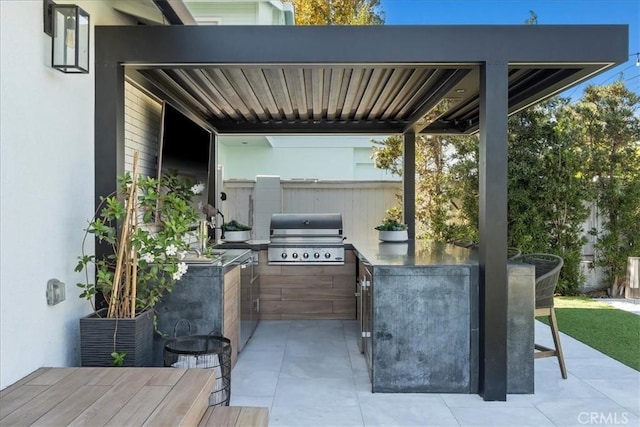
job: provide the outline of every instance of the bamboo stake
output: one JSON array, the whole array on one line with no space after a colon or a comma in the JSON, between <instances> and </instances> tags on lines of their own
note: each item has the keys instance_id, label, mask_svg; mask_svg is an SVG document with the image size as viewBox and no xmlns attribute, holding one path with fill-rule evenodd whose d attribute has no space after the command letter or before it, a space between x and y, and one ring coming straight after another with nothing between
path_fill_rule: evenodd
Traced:
<instances>
[{"instance_id":1,"label":"bamboo stake","mask_svg":"<svg viewBox=\"0 0 640 427\"><path fill-rule=\"evenodd\" d=\"M126 248L127 252L126 257L124 263L124 289L122 292L123 297L120 298L118 302L118 310L115 317L121 318L128 317L128 312L129 302L126 298L130 291L131 271L131 250L130 241L128 238Z\"/></svg>"},{"instance_id":2,"label":"bamboo stake","mask_svg":"<svg viewBox=\"0 0 640 427\"><path fill-rule=\"evenodd\" d=\"M130 317L134 319L136 311L137 287L137 281L138 259L138 251L132 248L133 253L133 257L131 265L131 288L129 293L130 299ZM132 230L134 234L137 231L138 227L138 219L139 213L136 208L133 217ZM137 183L134 189L135 193L135 200L137 200ZM137 175L136 177L136 184L137 182Z\"/></svg>"},{"instance_id":3,"label":"bamboo stake","mask_svg":"<svg viewBox=\"0 0 640 427\"><path fill-rule=\"evenodd\" d=\"M115 273L113 287L109 304L108 317L114 317L116 310L116 304L120 296L120 285L125 254L127 247L131 247L128 243L129 235L129 229L131 221L131 214L134 203L134 188L137 184L138 151L134 151L133 168L133 178L132 187L130 190L125 216L121 232Z\"/></svg>"}]
</instances>

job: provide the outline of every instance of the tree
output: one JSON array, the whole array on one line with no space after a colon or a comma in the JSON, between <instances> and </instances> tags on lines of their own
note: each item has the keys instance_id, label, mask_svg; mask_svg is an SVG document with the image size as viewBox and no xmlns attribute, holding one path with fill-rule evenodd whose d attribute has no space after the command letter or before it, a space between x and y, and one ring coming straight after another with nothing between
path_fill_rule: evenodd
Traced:
<instances>
[{"instance_id":1,"label":"tree","mask_svg":"<svg viewBox=\"0 0 640 427\"><path fill-rule=\"evenodd\" d=\"M529 18L524 21L525 24L531 25L538 24L538 17L534 10L530 10L529 13Z\"/></svg>"},{"instance_id":2,"label":"tree","mask_svg":"<svg viewBox=\"0 0 640 427\"><path fill-rule=\"evenodd\" d=\"M627 257L640 255L640 119L639 115L640 97L627 89L622 80L607 86L588 86L581 101L576 104L573 110L582 125L582 148L589 157L589 166L588 175L593 185L598 209L601 214L602 225L600 230L595 229L590 232L597 237L595 248L596 252L596 265L603 267L610 294L618 295L622 292L626 271Z\"/></svg>"},{"instance_id":3,"label":"tree","mask_svg":"<svg viewBox=\"0 0 640 427\"><path fill-rule=\"evenodd\" d=\"M582 246L585 242L582 226L589 213L586 203L591 198L589 180L585 178L586 155L577 146L576 130L579 124L567 110L568 100L554 98L513 115L509 120L508 211L509 245L517 247L524 252L546 252L562 256L565 262L559 283L559 290L565 294L577 294L582 283L579 270Z\"/></svg>"},{"instance_id":4,"label":"tree","mask_svg":"<svg viewBox=\"0 0 640 427\"><path fill-rule=\"evenodd\" d=\"M380 0L290 0L295 6L296 25L379 25L384 24L384 13L379 10L380 4Z\"/></svg>"},{"instance_id":5,"label":"tree","mask_svg":"<svg viewBox=\"0 0 640 427\"><path fill-rule=\"evenodd\" d=\"M471 231L475 228L470 226L460 205L466 206L464 199L464 187L457 182L454 175L456 171L453 167L456 163L452 155L458 151L454 147L471 138L469 137L418 135L416 141L416 235L422 238L426 238L438 241L444 241L476 234ZM398 136L392 136L381 142L374 141L374 156L376 167L386 169L399 176L403 174L401 163L402 153L402 138ZM395 208L388 214L393 217L399 209Z\"/></svg>"}]
</instances>

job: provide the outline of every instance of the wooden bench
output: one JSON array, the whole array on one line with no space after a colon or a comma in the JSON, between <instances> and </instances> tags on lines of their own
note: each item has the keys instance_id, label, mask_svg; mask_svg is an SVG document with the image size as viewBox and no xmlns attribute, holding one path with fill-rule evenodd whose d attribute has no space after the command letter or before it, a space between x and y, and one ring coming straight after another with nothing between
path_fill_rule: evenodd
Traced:
<instances>
[{"instance_id":1,"label":"wooden bench","mask_svg":"<svg viewBox=\"0 0 640 427\"><path fill-rule=\"evenodd\" d=\"M81 425L86 426L102 425L125 426L196 426L208 408L209 395L216 381L215 371L208 369L146 368L85 367L81 368L42 368L0 392L0 425L4 427L37 425L56 426Z\"/></svg>"},{"instance_id":2,"label":"wooden bench","mask_svg":"<svg viewBox=\"0 0 640 427\"><path fill-rule=\"evenodd\" d=\"M198 426L203 427L268 427L268 408L264 407L221 406L209 407L203 416Z\"/></svg>"}]
</instances>

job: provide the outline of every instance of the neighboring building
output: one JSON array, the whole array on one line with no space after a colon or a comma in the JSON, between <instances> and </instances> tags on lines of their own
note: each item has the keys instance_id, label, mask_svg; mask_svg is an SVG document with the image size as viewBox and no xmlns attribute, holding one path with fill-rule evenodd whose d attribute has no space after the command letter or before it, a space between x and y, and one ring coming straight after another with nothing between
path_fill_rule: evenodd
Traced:
<instances>
[{"instance_id":1,"label":"neighboring building","mask_svg":"<svg viewBox=\"0 0 640 427\"><path fill-rule=\"evenodd\" d=\"M220 137L219 153L221 162L224 167L224 179L253 179L258 175L277 175L284 179L359 180L363 181L382 180L401 181L400 177L390 174L388 171L376 168L373 160L372 137L362 136L317 136L232 136ZM385 137L374 137L379 141Z\"/></svg>"},{"instance_id":2,"label":"neighboring building","mask_svg":"<svg viewBox=\"0 0 640 427\"><path fill-rule=\"evenodd\" d=\"M293 4L288 2L267 0L236 0L232 1L226 0L184 0L183 2L187 7L199 25L294 25L294 11Z\"/></svg>"}]
</instances>

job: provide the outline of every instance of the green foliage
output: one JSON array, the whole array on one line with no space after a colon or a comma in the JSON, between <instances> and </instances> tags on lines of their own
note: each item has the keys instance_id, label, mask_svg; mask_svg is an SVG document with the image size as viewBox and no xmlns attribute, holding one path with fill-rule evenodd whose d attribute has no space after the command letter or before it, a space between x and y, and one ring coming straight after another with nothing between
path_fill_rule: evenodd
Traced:
<instances>
[{"instance_id":1,"label":"green foliage","mask_svg":"<svg viewBox=\"0 0 640 427\"><path fill-rule=\"evenodd\" d=\"M612 294L617 295L621 292L626 272L627 257L640 255L640 118L639 114L640 97L626 88L623 81L606 86L588 86L580 102L571 109L581 122L581 138L583 142L582 148L588 158L588 170L584 173L591 180L602 222L601 230L591 230L592 234L596 236L596 264L605 268L606 280Z\"/></svg>"},{"instance_id":2,"label":"green foliage","mask_svg":"<svg viewBox=\"0 0 640 427\"><path fill-rule=\"evenodd\" d=\"M252 229L250 226L240 223L235 220L222 224L222 230L227 231L248 231Z\"/></svg>"},{"instance_id":3,"label":"green foliage","mask_svg":"<svg viewBox=\"0 0 640 427\"><path fill-rule=\"evenodd\" d=\"M407 225L402 223L395 219L391 218L385 218L380 225L376 226L375 229L381 231L402 231L407 230Z\"/></svg>"},{"instance_id":4,"label":"green foliage","mask_svg":"<svg viewBox=\"0 0 640 427\"><path fill-rule=\"evenodd\" d=\"M538 17L534 10L530 10L529 13L529 18L524 21L525 24L533 25L534 24L538 24Z\"/></svg>"},{"instance_id":5,"label":"green foliage","mask_svg":"<svg viewBox=\"0 0 640 427\"><path fill-rule=\"evenodd\" d=\"M110 354L112 357L112 362L113 366L118 367L122 367L124 363L124 359L127 354L126 352L117 352L115 351Z\"/></svg>"},{"instance_id":6,"label":"green foliage","mask_svg":"<svg viewBox=\"0 0 640 427\"><path fill-rule=\"evenodd\" d=\"M469 148L468 140L475 140L475 137L435 136L425 136L417 135L416 141L416 234L421 238L427 238L439 241L445 241L460 237L474 235L474 229L465 213L473 211L477 212L477 198L465 191L466 187L461 185L457 179L462 172L459 165L464 159L462 154L458 159L455 155L457 146ZM392 136L380 142L374 140L374 159L376 167L386 169L397 175L402 177L402 139L398 136ZM473 217L477 218L476 212ZM475 204L475 208L470 206Z\"/></svg>"},{"instance_id":7,"label":"green foliage","mask_svg":"<svg viewBox=\"0 0 640 427\"><path fill-rule=\"evenodd\" d=\"M164 293L171 290L175 282L181 278L188 267L181 260L189 247L188 236L193 225L200 217L191 204L191 199L199 188L189 181L174 175L166 175L159 181L155 178L140 176L137 183L137 198L133 208L139 218L129 228L127 241L121 246L120 233L124 226L120 223L125 219L126 205L132 186L132 177L128 173L118 179L120 188L118 194L103 198L95 216L89 223L82 242L82 253L79 257L75 272L85 272L85 281L76 284L81 291L80 296L92 302L98 291L103 294L107 302L111 300L116 284L125 291L114 298L118 307L131 306L131 300L135 299L135 307L138 312L155 306ZM98 243L107 243L111 249L103 258L85 254L84 248L88 235L94 235ZM121 275L116 278L116 269L119 250L123 259ZM135 294L130 288L134 273L136 286ZM122 317L119 307L113 317ZM92 266L95 270L95 276L91 278Z\"/></svg>"},{"instance_id":8,"label":"green foliage","mask_svg":"<svg viewBox=\"0 0 640 427\"><path fill-rule=\"evenodd\" d=\"M591 200L590 183L583 177L587 158L581 150L576 150L575 123L567 110L568 101L556 98L525 110L512 117L509 122L508 209L509 245L517 247L523 252L544 252L560 255L565 261L558 288L564 294L576 294L582 282L579 271L582 247L585 242L581 225L588 217L589 212L585 201Z\"/></svg>"}]
</instances>

